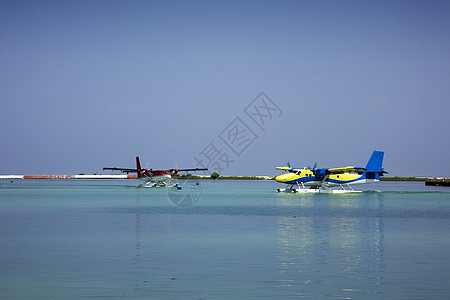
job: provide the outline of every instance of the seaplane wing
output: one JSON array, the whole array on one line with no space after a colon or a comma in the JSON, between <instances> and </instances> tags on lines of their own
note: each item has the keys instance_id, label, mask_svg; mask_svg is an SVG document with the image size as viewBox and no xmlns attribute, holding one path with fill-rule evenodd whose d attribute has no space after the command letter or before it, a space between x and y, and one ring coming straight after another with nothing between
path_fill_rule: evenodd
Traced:
<instances>
[{"instance_id":1,"label":"seaplane wing","mask_svg":"<svg viewBox=\"0 0 450 300\"><path fill-rule=\"evenodd\" d=\"M363 172L367 170L366 168L360 167L350 166L346 166L348 167L337 168L333 168L327 169L327 172L331 174L339 174L355 172Z\"/></svg>"},{"instance_id":2,"label":"seaplane wing","mask_svg":"<svg viewBox=\"0 0 450 300\"><path fill-rule=\"evenodd\" d=\"M276 167L276 169L281 170L289 170L293 168L288 167Z\"/></svg>"},{"instance_id":3,"label":"seaplane wing","mask_svg":"<svg viewBox=\"0 0 450 300\"><path fill-rule=\"evenodd\" d=\"M205 168L193 168L189 169L172 169L168 170L171 172L173 171L180 172L196 171L206 171L209 169Z\"/></svg>"},{"instance_id":4,"label":"seaplane wing","mask_svg":"<svg viewBox=\"0 0 450 300\"><path fill-rule=\"evenodd\" d=\"M120 168L112 167L106 167L102 169L105 170L111 170L120 171L126 173L137 173L141 170L137 169Z\"/></svg>"}]
</instances>

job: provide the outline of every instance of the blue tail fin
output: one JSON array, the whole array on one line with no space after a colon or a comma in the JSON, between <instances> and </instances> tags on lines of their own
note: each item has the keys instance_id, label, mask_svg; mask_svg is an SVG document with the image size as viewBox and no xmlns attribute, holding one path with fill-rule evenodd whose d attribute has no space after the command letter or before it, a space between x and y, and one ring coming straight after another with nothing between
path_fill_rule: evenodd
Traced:
<instances>
[{"instance_id":1,"label":"blue tail fin","mask_svg":"<svg viewBox=\"0 0 450 300\"><path fill-rule=\"evenodd\" d=\"M366 166L366 178L369 179L379 179L380 176L383 176L384 173L388 173L382 168L382 164L384 156L384 152L382 151L373 151L373 152Z\"/></svg>"},{"instance_id":2,"label":"blue tail fin","mask_svg":"<svg viewBox=\"0 0 450 300\"><path fill-rule=\"evenodd\" d=\"M383 170L382 165L383 160L384 156L384 152L382 151L373 151L373 152L366 166L367 171L370 172L379 172Z\"/></svg>"}]
</instances>

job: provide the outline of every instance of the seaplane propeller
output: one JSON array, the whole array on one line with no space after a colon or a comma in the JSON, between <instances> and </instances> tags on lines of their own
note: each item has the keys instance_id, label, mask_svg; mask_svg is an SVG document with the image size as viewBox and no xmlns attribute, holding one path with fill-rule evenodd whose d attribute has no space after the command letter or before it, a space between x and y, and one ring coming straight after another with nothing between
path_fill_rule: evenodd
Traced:
<instances>
[{"instance_id":1,"label":"seaplane propeller","mask_svg":"<svg viewBox=\"0 0 450 300\"><path fill-rule=\"evenodd\" d=\"M308 164L308 169L312 171L313 173L314 171L315 170L317 166L317 162L315 162L313 166L313 168L311 168Z\"/></svg>"}]
</instances>

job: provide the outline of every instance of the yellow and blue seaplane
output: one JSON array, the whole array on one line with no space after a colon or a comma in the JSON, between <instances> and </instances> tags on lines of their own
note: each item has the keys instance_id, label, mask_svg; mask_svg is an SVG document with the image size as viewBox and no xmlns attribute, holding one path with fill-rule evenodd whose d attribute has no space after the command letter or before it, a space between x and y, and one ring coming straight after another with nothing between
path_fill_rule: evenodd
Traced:
<instances>
[{"instance_id":1,"label":"yellow and blue seaplane","mask_svg":"<svg viewBox=\"0 0 450 300\"><path fill-rule=\"evenodd\" d=\"M350 166L338 168L318 168L316 163L313 168L291 168L288 162L288 167L278 167L275 169L283 170L283 174L275 177L275 181L289 185L285 188L276 190L279 192L302 193L349 193L362 192L353 190L350 185L376 182L380 180L380 177L387 173L382 167L384 155L384 151L374 151L365 167ZM342 189L333 189L330 187L339 187Z\"/></svg>"}]
</instances>

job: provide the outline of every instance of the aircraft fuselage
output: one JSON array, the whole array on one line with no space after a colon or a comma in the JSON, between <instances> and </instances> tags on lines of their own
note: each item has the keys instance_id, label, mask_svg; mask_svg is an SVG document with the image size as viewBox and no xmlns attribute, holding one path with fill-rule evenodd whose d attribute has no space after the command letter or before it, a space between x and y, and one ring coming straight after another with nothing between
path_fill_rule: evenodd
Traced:
<instances>
[{"instance_id":1,"label":"aircraft fuselage","mask_svg":"<svg viewBox=\"0 0 450 300\"><path fill-rule=\"evenodd\" d=\"M320 187L324 183L330 187L334 186L338 186L344 184L361 184L380 181L377 178L369 179L364 176L360 174L347 173L339 174L333 174L326 176L316 176L309 170L306 169L295 172L286 173L275 177L275 180L278 182L288 184L298 184L303 185L309 187Z\"/></svg>"},{"instance_id":2,"label":"aircraft fuselage","mask_svg":"<svg viewBox=\"0 0 450 300\"><path fill-rule=\"evenodd\" d=\"M140 173L138 175L138 179L150 182L163 182L173 178L168 170L149 170L145 169Z\"/></svg>"}]
</instances>

